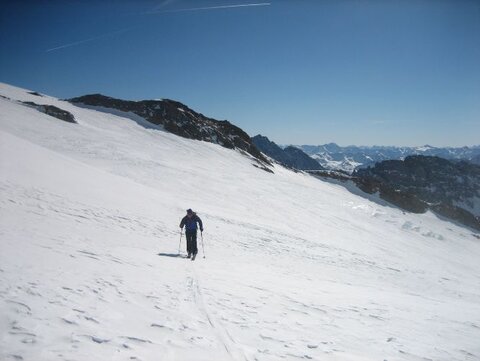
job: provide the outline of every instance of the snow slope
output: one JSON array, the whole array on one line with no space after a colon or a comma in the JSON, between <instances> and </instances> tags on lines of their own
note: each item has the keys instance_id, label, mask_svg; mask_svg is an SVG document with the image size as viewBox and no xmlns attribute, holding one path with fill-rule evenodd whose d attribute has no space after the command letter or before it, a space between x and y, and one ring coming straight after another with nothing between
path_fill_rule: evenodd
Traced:
<instances>
[{"instance_id":1,"label":"snow slope","mask_svg":"<svg viewBox=\"0 0 480 361\"><path fill-rule=\"evenodd\" d=\"M56 99L28 94L26 90L0 84L0 104L0 360L301 360L479 360L480 352L480 239L470 231L439 219L432 214L414 215L359 197L338 186L276 166L274 175L252 166L252 160L238 152L209 143L185 139L157 129L147 129L127 118L78 107ZM204 221L205 260L201 249L196 262L177 257L179 242L179 220L191 206ZM79 124L69 124L20 104L18 100L54 105L72 113Z\"/></svg>"}]
</instances>

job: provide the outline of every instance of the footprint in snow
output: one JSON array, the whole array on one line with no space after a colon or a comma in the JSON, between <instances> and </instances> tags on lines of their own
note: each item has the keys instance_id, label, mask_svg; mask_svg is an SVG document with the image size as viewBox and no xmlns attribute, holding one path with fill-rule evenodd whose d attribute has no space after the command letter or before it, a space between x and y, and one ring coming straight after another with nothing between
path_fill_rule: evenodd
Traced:
<instances>
[{"instance_id":1,"label":"footprint in snow","mask_svg":"<svg viewBox=\"0 0 480 361\"><path fill-rule=\"evenodd\" d=\"M111 342L110 341L109 339L102 338L95 336L85 336L89 338L94 342L99 344Z\"/></svg>"},{"instance_id":2,"label":"footprint in snow","mask_svg":"<svg viewBox=\"0 0 480 361\"><path fill-rule=\"evenodd\" d=\"M141 343L151 343L153 342L149 340L131 336L122 336L122 338L124 338L130 341Z\"/></svg>"},{"instance_id":3,"label":"footprint in snow","mask_svg":"<svg viewBox=\"0 0 480 361\"><path fill-rule=\"evenodd\" d=\"M14 312L15 312L19 314L24 314L31 315L31 308L26 304L18 301L12 300L6 300L5 302L10 304L14 308Z\"/></svg>"},{"instance_id":4,"label":"footprint in snow","mask_svg":"<svg viewBox=\"0 0 480 361\"><path fill-rule=\"evenodd\" d=\"M166 326L162 324L153 323L149 326L152 327L157 328L164 329L172 331L174 330L170 327Z\"/></svg>"},{"instance_id":5,"label":"footprint in snow","mask_svg":"<svg viewBox=\"0 0 480 361\"><path fill-rule=\"evenodd\" d=\"M72 320L70 320L66 318L61 318L62 321L67 324L72 325L78 325L78 323Z\"/></svg>"},{"instance_id":6,"label":"footprint in snow","mask_svg":"<svg viewBox=\"0 0 480 361\"><path fill-rule=\"evenodd\" d=\"M99 320L98 322L95 318L87 316L84 316L84 319L88 321L90 321L94 323L99 324Z\"/></svg>"},{"instance_id":7,"label":"footprint in snow","mask_svg":"<svg viewBox=\"0 0 480 361\"><path fill-rule=\"evenodd\" d=\"M14 354L11 354L7 355L8 359L12 360L21 361L19 360L24 360L24 358L22 356Z\"/></svg>"}]
</instances>

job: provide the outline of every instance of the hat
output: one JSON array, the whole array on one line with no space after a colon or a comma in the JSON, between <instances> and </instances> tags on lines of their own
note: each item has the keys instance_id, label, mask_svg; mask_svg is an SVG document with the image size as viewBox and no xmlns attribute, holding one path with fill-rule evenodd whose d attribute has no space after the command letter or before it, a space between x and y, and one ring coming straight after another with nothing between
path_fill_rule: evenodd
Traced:
<instances>
[{"instance_id":1,"label":"hat","mask_svg":"<svg viewBox=\"0 0 480 361\"><path fill-rule=\"evenodd\" d=\"M192 214L193 213L192 209L187 209L187 214Z\"/></svg>"}]
</instances>

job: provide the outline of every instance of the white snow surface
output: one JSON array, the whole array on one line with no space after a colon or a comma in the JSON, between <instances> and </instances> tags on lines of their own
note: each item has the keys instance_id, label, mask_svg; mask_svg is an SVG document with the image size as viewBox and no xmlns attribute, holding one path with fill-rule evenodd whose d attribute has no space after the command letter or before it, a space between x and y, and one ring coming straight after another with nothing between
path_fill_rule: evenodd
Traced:
<instances>
[{"instance_id":1,"label":"white snow surface","mask_svg":"<svg viewBox=\"0 0 480 361\"><path fill-rule=\"evenodd\" d=\"M340 186L275 166L275 175L252 166L252 160L241 153L206 142L185 139L158 129L144 128L132 119L76 106L54 98L33 96L23 89L0 84L0 101L0 360L300 360L480 360L480 238L471 231L428 214L409 214L353 194ZM204 221L205 257L199 240L200 252L195 262L178 256L180 219L191 206ZM78 124L67 123L20 104L18 100L55 105L74 114Z\"/></svg>"},{"instance_id":2,"label":"white snow surface","mask_svg":"<svg viewBox=\"0 0 480 361\"><path fill-rule=\"evenodd\" d=\"M349 173L353 173L355 169L362 165L364 163L357 162L350 157L345 156L344 159L337 161L333 160L331 155L326 152L321 152L323 153L318 153L310 156L314 159L325 168L329 170L341 170L345 171Z\"/></svg>"}]
</instances>

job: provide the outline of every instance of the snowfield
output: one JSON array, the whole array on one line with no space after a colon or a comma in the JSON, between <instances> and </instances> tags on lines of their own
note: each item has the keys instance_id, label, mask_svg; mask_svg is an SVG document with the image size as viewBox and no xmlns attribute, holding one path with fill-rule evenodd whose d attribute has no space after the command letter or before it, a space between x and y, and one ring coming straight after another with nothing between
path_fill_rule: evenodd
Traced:
<instances>
[{"instance_id":1,"label":"snowfield","mask_svg":"<svg viewBox=\"0 0 480 361\"><path fill-rule=\"evenodd\" d=\"M0 84L0 360L228 360L268 361L287 360L389 360L433 361L480 360L480 235L430 214L415 215L351 193L345 188L275 166L273 175L253 166L254 161L241 153L209 143L181 138L160 129L145 128L130 118L79 107L54 98L29 94L26 90ZM200 252L195 262L177 256L180 237L179 223L187 208L193 208L204 221L205 257L199 236ZM53 105L73 113L78 124L67 123L20 104L19 100ZM182 238L182 255L186 244Z\"/></svg>"}]
</instances>

